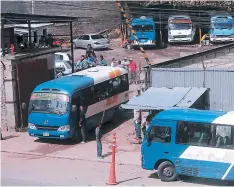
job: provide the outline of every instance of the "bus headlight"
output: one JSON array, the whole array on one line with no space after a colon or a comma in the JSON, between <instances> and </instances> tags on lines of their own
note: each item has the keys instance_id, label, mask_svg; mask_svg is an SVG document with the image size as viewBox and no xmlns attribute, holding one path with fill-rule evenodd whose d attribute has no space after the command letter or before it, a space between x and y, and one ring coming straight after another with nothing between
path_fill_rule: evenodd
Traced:
<instances>
[{"instance_id":1,"label":"bus headlight","mask_svg":"<svg viewBox=\"0 0 234 187\"><path fill-rule=\"evenodd\" d=\"M60 126L58 130L56 131L70 131L70 125L66 125L64 126Z\"/></svg>"},{"instance_id":2,"label":"bus headlight","mask_svg":"<svg viewBox=\"0 0 234 187\"><path fill-rule=\"evenodd\" d=\"M31 129L36 130L37 129L35 125L31 123L28 123L28 128Z\"/></svg>"}]
</instances>

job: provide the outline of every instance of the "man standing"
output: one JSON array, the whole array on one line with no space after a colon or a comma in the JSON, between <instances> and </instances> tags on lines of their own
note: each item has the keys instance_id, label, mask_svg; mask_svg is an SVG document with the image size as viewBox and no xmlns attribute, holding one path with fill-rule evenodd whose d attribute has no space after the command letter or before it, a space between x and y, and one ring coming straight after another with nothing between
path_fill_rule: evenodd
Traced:
<instances>
[{"instance_id":1,"label":"man standing","mask_svg":"<svg viewBox=\"0 0 234 187\"><path fill-rule=\"evenodd\" d=\"M83 105L80 105L80 118L79 125L81 129L82 141L81 143L84 144L82 143L86 143L86 127L87 123L84 109Z\"/></svg>"},{"instance_id":2,"label":"man standing","mask_svg":"<svg viewBox=\"0 0 234 187\"><path fill-rule=\"evenodd\" d=\"M104 55L100 55L100 61L101 59L100 64L102 66L107 66L107 63L103 56Z\"/></svg>"},{"instance_id":3,"label":"man standing","mask_svg":"<svg viewBox=\"0 0 234 187\"><path fill-rule=\"evenodd\" d=\"M130 74L130 85L132 82L136 82L136 76L137 66L135 60L134 62L132 58L130 58L129 70Z\"/></svg>"},{"instance_id":4,"label":"man standing","mask_svg":"<svg viewBox=\"0 0 234 187\"><path fill-rule=\"evenodd\" d=\"M83 55L82 54L80 61L77 62L76 65L78 71L86 69L90 66L89 65L87 58Z\"/></svg>"},{"instance_id":5,"label":"man standing","mask_svg":"<svg viewBox=\"0 0 234 187\"><path fill-rule=\"evenodd\" d=\"M101 139L102 137L101 132L100 128L101 130L101 124L100 124L96 127L95 132L97 147L97 156L99 159L103 159L104 157L102 155L102 144Z\"/></svg>"},{"instance_id":6,"label":"man standing","mask_svg":"<svg viewBox=\"0 0 234 187\"><path fill-rule=\"evenodd\" d=\"M142 140L141 133L141 127L142 115L141 110L139 110L135 109L134 112L134 123L136 135L136 140L140 141L138 142L141 143L141 138ZM140 90L138 90L137 96L141 95L140 94Z\"/></svg>"}]
</instances>

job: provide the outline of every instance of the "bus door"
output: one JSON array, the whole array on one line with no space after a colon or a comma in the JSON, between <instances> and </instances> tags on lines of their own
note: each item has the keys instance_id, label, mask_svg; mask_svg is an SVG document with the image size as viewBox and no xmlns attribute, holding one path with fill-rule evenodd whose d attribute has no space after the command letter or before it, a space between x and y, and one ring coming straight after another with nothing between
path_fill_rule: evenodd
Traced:
<instances>
[{"instance_id":1,"label":"bus door","mask_svg":"<svg viewBox=\"0 0 234 187\"><path fill-rule=\"evenodd\" d=\"M143 142L148 145L144 145L145 149L144 151L145 159L150 160L151 164L152 164L151 167L154 167L155 164L158 160L163 159L170 159L172 152L172 136L173 138L172 131L173 133L172 124L174 122L162 121L153 121L153 123L152 123L147 131L147 141Z\"/></svg>"}]
</instances>

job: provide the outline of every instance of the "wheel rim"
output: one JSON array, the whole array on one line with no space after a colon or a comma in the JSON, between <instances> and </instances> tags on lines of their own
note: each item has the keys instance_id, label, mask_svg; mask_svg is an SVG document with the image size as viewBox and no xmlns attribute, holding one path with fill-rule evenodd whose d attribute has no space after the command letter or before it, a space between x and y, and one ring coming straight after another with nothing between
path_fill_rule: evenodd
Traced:
<instances>
[{"instance_id":1,"label":"wheel rim","mask_svg":"<svg viewBox=\"0 0 234 187\"><path fill-rule=\"evenodd\" d=\"M168 167L164 168L163 172L164 176L168 177L168 178L173 176L174 173L172 168L171 167Z\"/></svg>"}]
</instances>

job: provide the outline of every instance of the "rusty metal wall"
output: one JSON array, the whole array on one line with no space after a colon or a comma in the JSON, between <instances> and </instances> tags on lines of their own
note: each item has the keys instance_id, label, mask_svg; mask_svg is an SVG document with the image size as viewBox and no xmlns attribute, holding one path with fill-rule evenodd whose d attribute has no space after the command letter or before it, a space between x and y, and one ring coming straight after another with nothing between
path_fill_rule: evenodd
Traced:
<instances>
[{"instance_id":1,"label":"rusty metal wall","mask_svg":"<svg viewBox=\"0 0 234 187\"><path fill-rule=\"evenodd\" d=\"M234 110L234 86L233 82L234 78L234 70L220 69L211 69L207 70L191 68L182 69L176 68L153 68L151 72L152 87L176 87L174 86L182 87L186 87L190 86L195 87L205 87L210 89L210 110L222 110L227 111Z\"/></svg>"},{"instance_id":2,"label":"rusty metal wall","mask_svg":"<svg viewBox=\"0 0 234 187\"><path fill-rule=\"evenodd\" d=\"M47 65L47 58L44 58L40 59L36 59L26 60L16 65L17 71L18 92L19 94L19 101L21 116L21 125L25 127L28 123L28 108L29 104L30 96L34 88L39 84L46 81L50 80L49 71ZM22 110L21 106L23 102L26 103L27 108L23 110Z\"/></svg>"}]
</instances>

